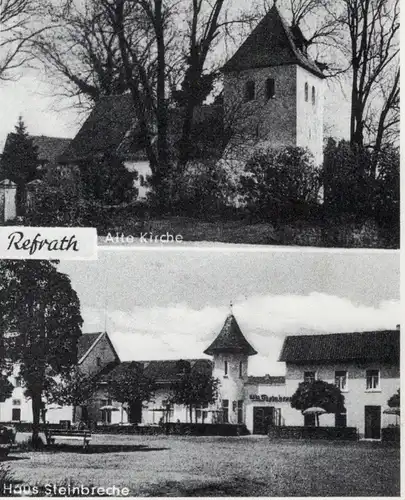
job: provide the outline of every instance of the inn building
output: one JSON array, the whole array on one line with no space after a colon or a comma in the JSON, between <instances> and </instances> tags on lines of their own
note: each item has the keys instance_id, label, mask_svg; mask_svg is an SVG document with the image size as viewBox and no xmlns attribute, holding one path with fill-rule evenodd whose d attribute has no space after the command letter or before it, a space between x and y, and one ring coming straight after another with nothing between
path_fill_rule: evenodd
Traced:
<instances>
[{"instance_id":1,"label":"inn building","mask_svg":"<svg viewBox=\"0 0 405 500\"><path fill-rule=\"evenodd\" d=\"M340 414L324 414L320 416L320 426L355 427L360 438L380 439L382 428L395 424L395 415L386 414L387 401L400 388L399 355L399 329L379 331L310 335L292 335L285 338L279 360L285 363L285 376L249 376L249 358L258 353L242 332L234 315L230 312L221 329L203 353L207 356L198 359L129 361L121 362L107 333L83 334L79 342L79 367L83 372L99 378L99 389L86 409L86 416L77 408L46 405L46 420L52 423L69 422L82 418L99 425L128 424L128 413L125 406L111 399L108 392L108 384L124 370L141 368L144 374L155 381L157 388L151 401L140 408L134 420L141 426L157 425L162 422L190 422L189 408L170 403L172 384L181 377L185 364L189 369L211 374L219 380L219 394L215 403L192 408L192 422L244 424L249 432L255 434L266 434L271 426L312 426L316 424L312 415L306 416L291 407L290 401L300 382L319 379L335 384L339 387L345 398L345 412ZM0 422L32 421L30 402L24 398L17 367L11 378L15 386L12 397L0 404Z\"/></svg>"}]
</instances>

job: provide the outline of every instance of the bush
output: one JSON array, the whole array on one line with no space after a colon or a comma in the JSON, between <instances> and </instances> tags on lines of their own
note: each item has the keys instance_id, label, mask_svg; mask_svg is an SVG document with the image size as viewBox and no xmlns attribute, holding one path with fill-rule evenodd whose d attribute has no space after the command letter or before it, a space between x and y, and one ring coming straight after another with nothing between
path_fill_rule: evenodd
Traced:
<instances>
[{"instance_id":1,"label":"bush","mask_svg":"<svg viewBox=\"0 0 405 500\"><path fill-rule=\"evenodd\" d=\"M176 189L173 198L172 209L177 213L184 214L190 216L212 216L225 210L232 202L236 194L237 185L225 163L211 161L201 162L189 163L185 172L175 181Z\"/></svg>"},{"instance_id":2,"label":"bush","mask_svg":"<svg viewBox=\"0 0 405 500\"><path fill-rule=\"evenodd\" d=\"M133 185L138 176L137 172L129 172L120 158L111 153L107 153L100 158L96 158L84 161L79 166L81 181L80 183L83 196L86 200L93 200L100 203L108 205L117 205L123 203L127 203L136 200L138 193L138 189Z\"/></svg>"},{"instance_id":3,"label":"bush","mask_svg":"<svg viewBox=\"0 0 405 500\"><path fill-rule=\"evenodd\" d=\"M74 193L71 190L60 187L52 186L44 182L36 188L32 201L27 209L25 219L26 225L49 226L84 226L86 221L86 207L84 202Z\"/></svg>"},{"instance_id":4,"label":"bush","mask_svg":"<svg viewBox=\"0 0 405 500\"><path fill-rule=\"evenodd\" d=\"M261 218L266 219L278 220L287 218L296 217L296 212L305 212L304 207L314 205L318 202L320 187L320 171L315 165L313 157L308 150L298 147L288 147L281 149L269 149L262 151L256 151L246 165L240 179L240 191L244 203L251 213L259 214Z\"/></svg>"}]
</instances>

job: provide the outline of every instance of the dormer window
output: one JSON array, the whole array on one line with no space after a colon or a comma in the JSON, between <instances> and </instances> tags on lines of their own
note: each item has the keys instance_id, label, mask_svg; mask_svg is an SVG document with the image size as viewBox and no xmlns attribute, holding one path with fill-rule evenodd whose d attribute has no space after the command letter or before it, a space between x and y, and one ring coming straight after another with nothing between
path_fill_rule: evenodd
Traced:
<instances>
[{"instance_id":1,"label":"dormer window","mask_svg":"<svg viewBox=\"0 0 405 500\"><path fill-rule=\"evenodd\" d=\"M305 102L308 102L308 97L309 87L307 81L305 84Z\"/></svg>"},{"instance_id":2,"label":"dormer window","mask_svg":"<svg viewBox=\"0 0 405 500\"><path fill-rule=\"evenodd\" d=\"M316 95L315 88L316 87L312 86L312 105L315 105L316 101Z\"/></svg>"},{"instance_id":3,"label":"dormer window","mask_svg":"<svg viewBox=\"0 0 405 500\"><path fill-rule=\"evenodd\" d=\"M267 100L271 99L275 97L275 80L272 78L270 78L266 80L266 98Z\"/></svg>"},{"instance_id":4,"label":"dormer window","mask_svg":"<svg viewBox=\"0 0 405 500\"><path fill-rule=\"evenodd\" d=\"M255 82L251 80L247 82L245 88L245 97L246 101L251 101L255 99Z\"/></svg>"}]
</instances>

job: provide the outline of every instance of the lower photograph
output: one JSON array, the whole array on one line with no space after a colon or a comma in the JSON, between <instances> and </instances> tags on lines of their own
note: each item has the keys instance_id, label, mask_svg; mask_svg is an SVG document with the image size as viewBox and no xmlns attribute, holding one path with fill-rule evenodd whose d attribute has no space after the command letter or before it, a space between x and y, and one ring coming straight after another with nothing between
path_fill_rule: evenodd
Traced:
<instances>
[{"instance_id":1,"label":"lower photograph","mask_svg":"<svg viewBox=\"0 0 405 500\"><path fill-rule=\"evenodd\" d=\"M191 496L296 497L400 497L400 304L399 251L270 251L182 249L134 250L118 248L100 250L98 261L1 260L0 268L0 496L93 497L187 497Z\"/></svg>"}]
</instances>

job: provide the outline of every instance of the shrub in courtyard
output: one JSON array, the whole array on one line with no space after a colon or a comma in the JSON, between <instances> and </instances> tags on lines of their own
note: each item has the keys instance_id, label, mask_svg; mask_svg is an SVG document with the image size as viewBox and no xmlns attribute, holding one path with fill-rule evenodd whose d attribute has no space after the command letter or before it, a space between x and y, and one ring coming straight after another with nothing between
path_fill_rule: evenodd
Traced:
<instances>
[{"instance_id":1,"label":"shrub in courtyard","mask_svg":"<svg viewBox=\"0 0 405 500\"><path fill-rule=\"evenodd\" d=\"M296 391L291 398L291 407L302 412L310 408L321 408L327 413L343 413L345 409L344 404L344 397L337 386L321 380L316 380L312 382L301 382ZM319 415L317 415L317 424L319 427Z\"/></svg>"}]
</instances>

